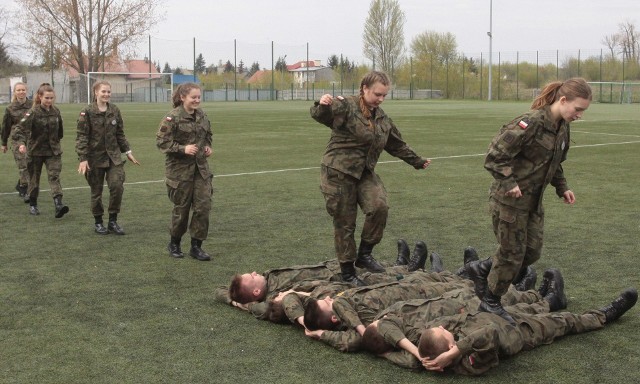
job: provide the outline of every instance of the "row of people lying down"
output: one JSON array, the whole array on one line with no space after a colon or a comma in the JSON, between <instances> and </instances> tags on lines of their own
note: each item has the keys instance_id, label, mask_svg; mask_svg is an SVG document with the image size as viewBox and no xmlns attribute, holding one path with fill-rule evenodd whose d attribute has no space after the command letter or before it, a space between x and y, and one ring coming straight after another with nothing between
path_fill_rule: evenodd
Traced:
<instances>
[{"instance_id":1,"label":"row of people lying down","mask_svg":"<svg viewBox=\"0 0 640 384\"><path fill-rule=\"evenodd\" d=\"M406 242L399 240L397 262L383 273L364 273L358 276L369 285L364 287L354 287L336 279L335 273L339 266L330 261L315 265L273 269L262 274L250 273L234 276L230 287L219 287L216 294L218 300L250 312L258 318L280 323L291 323L301 326L307 336L314 338L345 352L366 350L406 368L422 368L437 371L449 370L457 373L473 375L480 374L497 365L501 356L509 356L542 344L548 344L560 336L596 330L618 318L637 303L636 288L625 289L615 300L599 309L577 314L562 311L567 307L563 276L557 269L545 270L539 289L535 290L536 272L531 268L519 283L511 286L502 301L513 321L492 313L478 311L482 293L466 273L479 261L474 248L466 248L464 255L464 266L454 273L444 271L441 257L435 253L430 254L431 268L425 271L427 249L423 242L418 243L410 259Z\"/></svg>"}]
</instances>

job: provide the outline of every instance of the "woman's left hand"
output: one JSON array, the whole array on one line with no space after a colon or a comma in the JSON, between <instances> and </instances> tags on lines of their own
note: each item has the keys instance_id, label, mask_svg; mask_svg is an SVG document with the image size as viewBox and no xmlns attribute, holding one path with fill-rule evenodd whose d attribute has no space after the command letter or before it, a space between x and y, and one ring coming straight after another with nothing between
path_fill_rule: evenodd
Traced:
<instances>
[{"instance_id":1,"label":"woman's left hand","mask_svg":"<svg viewBox=\"0 0 640 384\"><path fill-rule=\"evenodd\" d=\"M139 165L141 165L138 160L134 157L132 153L128 153L130 154L127 154L127 158L134 164Z\"/></svg>"},{"instance_id":2,"label":"woman's left hand","mask_svg":"<svg viewBox=\"0 0 640 384\"><path fill-rule=\"evenodd\" d=\"M427 159L423 165L422 168L425 169L431 164L431 159Z\"/></svg>"},{"instance_id":3,"label":"woman's left hand","mask_svg":"<svg viewBox=\"0 0 640 384\"><path fill-rule=\"evenodd\" d=\"M205 156L208 157L213 153L213 151L209 146L205 146L204 149Z\"/></svg>"},{"instance_id":4,"label":"woman's left hand","mask_svg":"<svg viewBox=\"0 0 640 384\"><path fill-rule=\"evenodd\" d=\"M574 193L570 190L568 190L564 192L563 197L565 203L570 204L574 204L576 199Z\"/></svg>"}]
</instances>

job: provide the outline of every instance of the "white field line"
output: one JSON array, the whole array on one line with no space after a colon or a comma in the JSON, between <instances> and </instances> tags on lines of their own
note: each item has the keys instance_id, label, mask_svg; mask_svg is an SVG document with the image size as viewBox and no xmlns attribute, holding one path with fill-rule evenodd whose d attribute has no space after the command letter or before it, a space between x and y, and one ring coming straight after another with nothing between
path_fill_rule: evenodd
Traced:
<instances>
[{"instance_id":1,"label":"white field line","mask_svg":"<svg viewBox=\"0 0 640 384\"><path fill-rule=\"evenodd\" d=\"M289 172L293 172L309 170L315 170L320 169L319 165L314 167L310 167L272 170L249 172L230 174L215 175L214 178L227 177L247 176L267 174ZM577 145L571 146L571 149L594 147L616 145L636 144L640 143L640 139L636 141L617 142L582 145ZM478 154L455 155L438 157L431 157L432 160L443 160L460 158L485 156L487 153L480 153ZM153 180L134 182L126 182L125 185L139 185L159 183L164 183L164 179L159 180ZM63 190L68 190L89 189L89 186L79 186L77 187L73 187L63 188ZM381 161L377 164L386 164L403 162L401 160L391 160L387 161ZM14 195L18 192L0 192L0 196L10 195ZM640 136L628 135L618 135L621 136L640 137ZM41 189L40 192L47 192L47 189ZM589 132L580 132L584 134Z\"/></svg>"}]
</instances>

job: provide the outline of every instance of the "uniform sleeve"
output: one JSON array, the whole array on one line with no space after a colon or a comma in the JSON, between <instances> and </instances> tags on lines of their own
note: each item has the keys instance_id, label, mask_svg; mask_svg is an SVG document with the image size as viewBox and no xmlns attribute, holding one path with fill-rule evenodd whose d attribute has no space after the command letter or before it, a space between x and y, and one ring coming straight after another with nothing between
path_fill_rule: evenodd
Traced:
<instances>
[{"instance_id":1,"label":"uniform sleeve","mask_svg":"<svg viewBox=\"0 0 640 384\"><path fill-rule=\"evenodd\" d=\"M229 288L226 286L219 286L215 289L214 294L214 298L216 301L231 305L231 299L229 296Z\"/></svg>"},{"instance_id":2,"label":"uniform sleeve","mask_svg":"<svg viewBox=\"0 0 640 384\"><path fill-rule=\"evenodd\" d=\"M393 122L391 121L392 128L385 146L385 151L386 151L393 156L401 159L407 163L417 169L421 169L426 161L426 160L415 153L411 147L407 145L405 141L403 140L399 131Z\"/></svg>"},{"instance_id":3,"label":"uniform sleeve","mask_svg":"<svg viewBox=\"0 0 640 384\"><path fill-rule=\"evenodd\" d=\"M570 131L567 125L567 141L566 146L562 154L561 162L555 172L550 182L551 185L555 187L556 193L559 197L563 197L564 192L568 191L570 189L565 178L562 165L561 163L567 159L567 154L569 149L570 143Z\"/></svg>"},{"instance_id":4,"label":"uniform sleeve","mask_svg":"<svg viewBox=\"0 0 640 384\"><path fill-rule=\"evenodd\" d=\"M117 122L116 131L116 140L119 147L121 153L125 153L131 149L124 133L124 124L122 116L119 108L115 107L116 111L116 118Z\"/></svg>"},{"instance_id":5,"label":"uniform sleeve","mask_svg":"<svg viewBox=\"0 0 640 384\"><path fill-rule=\"evenodd\" d=\"M361 344L362 338L358 332L354 330L349 330L345 331L324 331L320 337L320 341L342 352L353 352L357 351L361 349Z\"/></svg>"},{"instance_id":6,"label":"uniform sleeve","mask_svg":"<svg viewBox=\"0 0 640 384\"><path fill-rule=\"evenodd\" d=\"M2 146L7 146L8 142L8 139L11 131L12 125L11 127L12 120L11 115L9 111L9 108L6 108L5 111L2 122L0 123L2 124L1 133Z\"/></svg>"},{"instance_id":7,"label":"uniform sleeve","mask_svg":"<svg viewBox=\"0 0 640 384\"><path fill-rule=\"evenodd\" d=\"M211 122L206 114L204 115L206 121L207 129L205 140L206 144L211 148L213 144L213 140L212 138L213 136Z\"/></svg>"},{"instance_id":8,"label":"uniform sleeve","mask_svg":"<svg viewBox=\"0 0 640 384\"><path fill-rule=\"evenodd\" d=\"M296 319L300 317L304 316L304 312L305 308L304 303L305 298L300 297L298 294L293 293L283 296L282 302L285 314L292 323L296 323Z\"/></svg>"},{"instance_id":9,"label":"uniform sleeve","mask_svg":"<svg viewBox=\"0 0 640 384\"><path fill-rule=\"evenodd\" d=\"M80 112L77 123L76 140L76 153L78 154L78 158L80 162L87 160L89 142L91 126L87 108L85 108Z\"/></svg>"},{"instance_id":10,"label":"uniform sleeve","mask_svg":"<svg viewBox=\"0 0 640 384\"><path fill-rule=\"evenodd\" d=\"M18 124L15 125L15 130L12 139L16 142L18 146L22 145L26 145L28 138L29 133L31 130L33 119L34 114L30 111L25 114Z\"/></svg>"},{"instance_id":11,"label":"uniform sleeve","mask_svg":"<svg viewBox=\"0 0 640 384\"><path fill-rule=\"evenodd\" d=\"M499 334L498 325L493 324L488 326L478 329L464 337L456 343L461 353L461 358L457 364L452 368L457 373L477 375L485 372L493 367L497 366L499 362Z\"/></svg>"},{"instance_id":12,"label":"uniform sleeve","mask_svg":"<svg viewBox=\"0 0 640 384\"><path fill-rule=\"evenodd\" d=\"M515 157L520 153L522 146L526 144L531 137L531 133L535 130L533 123L527 123L525 119L519 118L504 126L500 131L493 139L487 153L484 166L495 179L501 181L507 191L515 188L518 184L514 175L513 162ZM527 128L521 128L520 122L525 122Z\"/></svg>"},{"instance_id":13,"label":"uniform sleeve","mask_svg":"<svg viewBox=\"0 0 640 384\"><path fill-rule=\"evenodd\" d=\"M318 122L328 127L333 129L340 126L344 123L347 110L348 110L348 103L340 96L335 98L334 98L331 105L323 105L316 101L310 110L311 117Z\"/></svg>"},{"instance_id":14,"label":"uniform sleeve","mask_svg":"<svg viewBox=\"0 0 640 384\"><path fill-rule=\"evenodd\" d=\"M170 153L184 153L185 147L174 141L174 137L175 127L174 119L171 115L167 115L161 122L157 133L156 142L158 149L165 154Z\"/></svg>"},{"instance_id":15,"label":"uniform sleeve","mask_svg":"<svg viewBox=\"0 0 640 384\"><path fill-rule=\"evenodd\" d=\"M392 351L383 355L386 359L399 366L404 368L411 369L420 369L422 366L420 361L412 354L404 349Z\"/></svg>"},{"instance_id":16,"label":"uniform sleeve","mask_svg":"<svg viewBox=\"0 0 640 384\"><path fill-rule=\"evenodd\" d=\"M396 347L400 341L406 337L403 327L403 322L401 318L394 315L390 315L385 318L381 319L378 324L378 331L381 336L390 344Z\"/></svg>"},{"instance_id":17,"label":"uniform sleeve","mask_svg":"<svg viewBox=\"0 0 640 384\"><path fill-rule=\"evenodd\" d=\"M356 310L354 309L349 301L343 297L339 297L333 301L333 310L336 316L341 320L342 324L350 329L355 329L359 325L363 325Z\"/></svg>"},{"instance_id":18,"label":"uniform sleeve","mask_svg":"<svg viewBox=\"0 0 640 384\"><path fill-rule=\"evenodd\" d=\"M248 311L256 318L261 320L265 320L266 319L267 307L267 302L263 301L264 302L253 302L248 304Z\"/></svg>"},{"instance_id":19,"label":"uniform sleeve","mask_svg":"<svg viewBox=\"0 0 640 384\"><path fill-rule=\"evenodd\" d=\"M64 131L63 122L62 116L59 110L59 109L56 108L57 112L58 124L58 139L60 140L62 139L64 135Z\"/></svg>"}]
</instances>

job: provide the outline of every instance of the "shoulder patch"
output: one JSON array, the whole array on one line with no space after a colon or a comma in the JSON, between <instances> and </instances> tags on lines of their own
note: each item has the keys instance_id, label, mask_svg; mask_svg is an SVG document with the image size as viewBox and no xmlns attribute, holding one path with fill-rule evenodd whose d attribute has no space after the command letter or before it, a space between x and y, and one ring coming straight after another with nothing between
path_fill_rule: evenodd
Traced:
<instances>
[{"instance_id":1,"label":"shoulder patch","mask_svg":"<svg viewBox=\"0 0 640 384\"><path fill-rule=\"evenodd\" d=\"M337 96L337 99L340 100L344 100L344 97L342 96Z\"/></svg>"},{"instance_id":2,"label":"shoulder patch","mask_svg":"<svg viewBox=\"0 0 640 384\"><path fill-rule=\"evenodd\" d=\"M165 120L168 121L172 121L172 117L170 116L166 116Z\"/></svg>"},{"instance_id":3,"label":"shoulder patch","mask_svg":"<svg viewBox=\"0 0 640 384\"><path fill-rule=\"evenodd\" d=\"M502 140L507 143L510 144L514 141L516 135L509 131L507 131L503 136Z\"/></svg>"},{"instance_id":4,"label":"shoulder patch","mask_svg":"<svg viewBox=\"0 0 640 384\"><path fill-rule=\"evenodd\" d=\"M524 120L521 120L518 124L519 127L524 130L528 127L529 123L523 119Z\"/></svg>"},{"instance_id":5,"label":"shoulder patch","mask_svg":"<svg viewBox=\"0 0 640 384\"><path fill-rule=\"evenodd\" d=\"M80 114L80 116L84 116L87 114L83 111L81 111Z\"/></svg>"}]
</instances>

